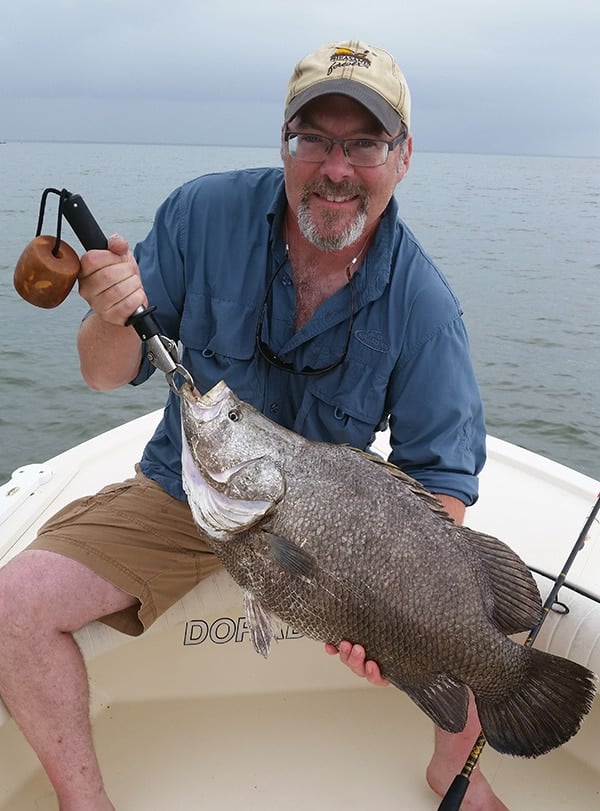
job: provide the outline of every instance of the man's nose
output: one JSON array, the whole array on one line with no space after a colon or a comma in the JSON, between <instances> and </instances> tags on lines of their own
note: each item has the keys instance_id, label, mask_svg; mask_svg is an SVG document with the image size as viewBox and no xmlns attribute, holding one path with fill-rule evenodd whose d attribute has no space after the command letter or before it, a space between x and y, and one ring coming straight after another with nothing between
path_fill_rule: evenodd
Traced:
<instances>
[{"instance_id":1,"label":"man's nose","mask_svg":"<svg viewBox=\"0 0 600 811\"><path fill-rule=\"evenodd\" d=\"M343 179L354 174L354 168L349 162L344 151L343 144L335 142L321 165L321 174L325 175L335 181Z\"/></svg>"}]
</instances>

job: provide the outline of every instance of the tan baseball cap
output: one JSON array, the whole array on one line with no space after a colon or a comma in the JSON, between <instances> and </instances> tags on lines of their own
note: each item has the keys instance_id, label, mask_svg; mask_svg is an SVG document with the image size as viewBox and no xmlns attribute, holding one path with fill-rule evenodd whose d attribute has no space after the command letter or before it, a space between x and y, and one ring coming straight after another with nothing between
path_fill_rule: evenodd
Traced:
<instances>
[{"instance_id":1,"label":"tan baseball cap","mask_svg":"<svg viewBox=\"0 0 600 811\"><path fill-rule=\"evenodd\" d=\"M342 94L351 97L368 109L379 121L389 134L395 134L402 122L408 131L410 127L410 92L404 76L391 54L383 49L356 40L339 43L329 43L298 62L290 79L285 106L285 122L291 120L306 103L326 94Z\"/></svg>"}]
</instances>

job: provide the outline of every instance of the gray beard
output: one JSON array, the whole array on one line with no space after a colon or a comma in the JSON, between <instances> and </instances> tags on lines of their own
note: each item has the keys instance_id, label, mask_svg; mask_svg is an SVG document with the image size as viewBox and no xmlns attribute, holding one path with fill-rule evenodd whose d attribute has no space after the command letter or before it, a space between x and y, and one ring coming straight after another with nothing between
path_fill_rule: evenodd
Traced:
<instances>
[{"instance_id":1,"label":"gray beard","mask_svg":"<svg viewBox=\"0 0 600 811\"><path fill-rule=\"evenodd\" d=\"M306 239L318 249L326 251L338 251L348 247L358 241L364 231L367 215L366 206L363 206L349 226L340 233L329 232L324 234L320 233L313 220L307 203L303 201L299 204L298 215L298 224L301 232ZM335 215L331 215L330 221L326 219L325 224L326 229L330 226L334 226L336 220Z\"/></svg>"}]
</instances>

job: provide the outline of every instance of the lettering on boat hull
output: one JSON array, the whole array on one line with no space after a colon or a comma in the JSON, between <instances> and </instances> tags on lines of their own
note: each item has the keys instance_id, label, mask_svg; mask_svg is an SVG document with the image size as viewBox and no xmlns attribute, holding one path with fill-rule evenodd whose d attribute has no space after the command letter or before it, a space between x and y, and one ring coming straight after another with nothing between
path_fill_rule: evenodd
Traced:
<instances>
[{"instance_id":1,"label":"lettering on boat hull","mask_svg":"<svg viewBox=\"0 0 600 811\"><path fill-rule=\"evenodd\" d=\"M218 645L241 642L250 635L245 615L238 618L222 617L210 622L204 619L190 620L185 623L183 645L188 646L198 645L207 641ZM302 634L295 631L288 625L279 628L275 638L280 640L303 638Z\"/></svg>"}]
</instances>

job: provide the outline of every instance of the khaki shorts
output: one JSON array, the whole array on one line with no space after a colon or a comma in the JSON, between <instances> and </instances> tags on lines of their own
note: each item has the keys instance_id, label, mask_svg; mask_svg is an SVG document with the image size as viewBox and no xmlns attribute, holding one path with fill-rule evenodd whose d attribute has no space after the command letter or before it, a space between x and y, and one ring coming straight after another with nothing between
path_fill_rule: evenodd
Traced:
<instances>
[{"instance_id":1,"label":"khaki shorts","mask_svg":"<svg viewBox=\"0 0 600 811\"><path fill-rule=\"evenodd\" d=\"M138 598L141 605L101 618L104 623L133 636L139 635L173 604L219 567L220 563L203 539L193 521L188 504L171 497L156 483L138 471L134 478L108 486L95 495L77 500L69 504L43 525L30 547L55 552L80 562L125 592Z\"/></svg>"}]
</instances>

